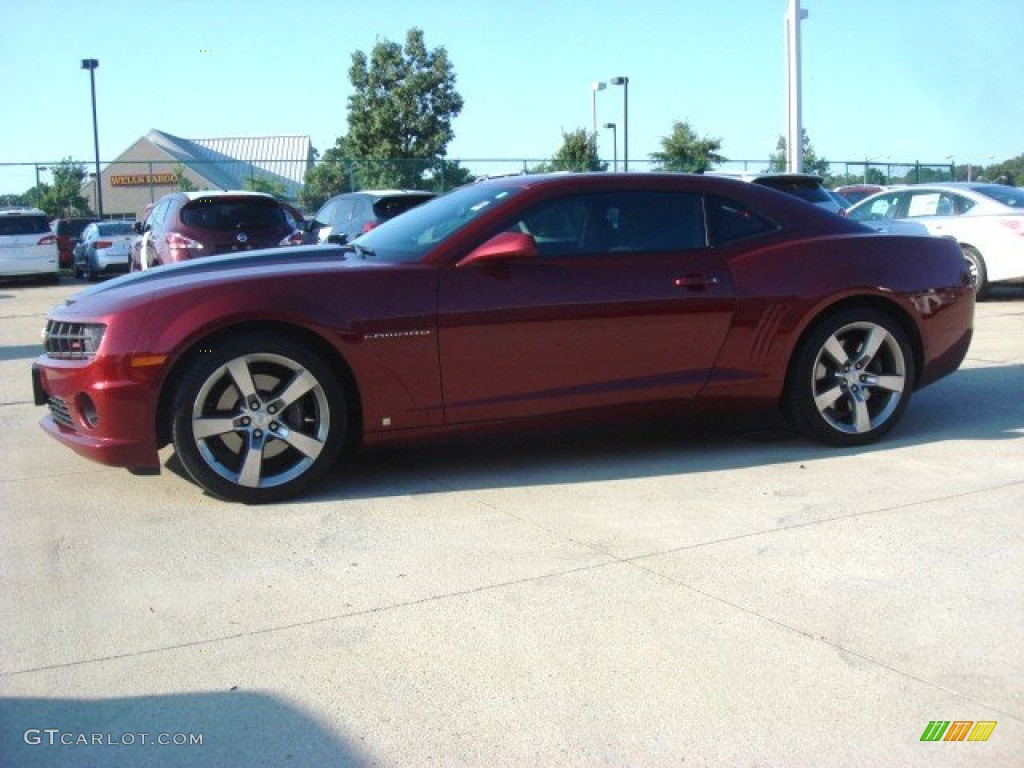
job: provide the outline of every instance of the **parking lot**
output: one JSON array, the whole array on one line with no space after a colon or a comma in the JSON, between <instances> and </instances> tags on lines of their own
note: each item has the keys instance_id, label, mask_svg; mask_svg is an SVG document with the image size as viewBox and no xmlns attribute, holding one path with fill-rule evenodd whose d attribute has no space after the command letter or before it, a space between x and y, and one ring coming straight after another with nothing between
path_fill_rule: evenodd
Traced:
<instances>
[{"instance_id":1,"label":"parking lot","mask_svg":"<svg viewBox=\"0 0 1024 768\"><path fill-rule=\"evenodd\" d=\"M65 278L60 286L0 285L0 765L310 766L347 765L1020 766L1024 742L1024 290L1000 289L978 307L974 342L962 371L918 393L894 434L867 450L825 449L778 427L617 428L380 452L356 457L312 495L291 503L254 508L214 501L181 476L171 451L159 477L137 477L81 459L42 434L28 376L47 309L83 285ZM931 721L996 722L987 741L921 741Z\"/></svg>"}]
</instances>

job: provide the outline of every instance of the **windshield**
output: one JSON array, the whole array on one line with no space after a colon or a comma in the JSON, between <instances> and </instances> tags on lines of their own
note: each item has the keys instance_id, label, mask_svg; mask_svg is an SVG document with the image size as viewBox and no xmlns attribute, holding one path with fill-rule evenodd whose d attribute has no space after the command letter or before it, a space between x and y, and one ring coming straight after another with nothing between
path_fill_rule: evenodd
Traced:
<instances>
[{"instance_id":1,"label":"windshield","mask_svg":"<svg viewBox=\"0 0 1024 768\"><path fill-rule=\"evenodd\" d=\"M99 235L131 235L133 231L131 222L125 221L115 221L113 222L106 222L98 224Z\"/></svg>"},{"instance_id":2,"label":"windshield","mask_svg":"<svg viewBox=\"0 0 1024 768\"><path fill-rule=\"evenodd\" d=\"M498 187L488 184L463 187L443 196L412 209L357 238L355 242L368 249L380 260L391 262L411 262L420 260L437 244L501 202L516 194L519 189L507 187Z\"/></svg>"},{"instance_id":3,"label":"windshield","mask_svg":"<svg viewBox=\"0 0 1024 768\"><path fill-rule=\"evenodd\" d=\"M217 231L228 231L238 229L269 229L282 227L285 223L283 211L275 200L267 198L200 197L183 207L180 214L182 223L186 226L201 229Z\"/></svg>"},{"instance_id":4,"label":"windshield","mask_svg":"<svg viewBox=\"0 0 1024 768\"><path fill-rule=\"evenodd\" d=\"M777 178L770 177L757 179L755 183L782 191L811 203L829 202L830 198L819 182L812 179L803 179L781 176Z\"/></svg>"}]
</instances>

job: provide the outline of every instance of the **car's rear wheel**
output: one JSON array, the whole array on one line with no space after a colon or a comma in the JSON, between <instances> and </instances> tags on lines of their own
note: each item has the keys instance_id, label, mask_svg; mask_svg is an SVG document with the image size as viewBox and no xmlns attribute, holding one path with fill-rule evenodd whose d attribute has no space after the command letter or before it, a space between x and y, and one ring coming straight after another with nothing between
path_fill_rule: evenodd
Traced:
<instances>
[{"instance_id":1,"label":"car's rear wheel","mask_svg":"<svg viewBox=\"0 0 1024 768\"><path fill-rule=\"evenodd\" d=\"M962 246L962 251L964 256L968 263L972 279L975 285L976 300L983 300L987 297L989 286L987 275L987 271L984 259L979 251L970 246Z\"/></svg>"},{"instance_id":2,"label":"car's rear wheel","mask_svg":"<svg viewBox=\"0 0 1024 768\"><path fill-rule=\"evenodd\" d=\"M187 471L200 486L218 498L252 504L278 501L304 492L336 464L344 441L347 415L344 394L332 370L315 349L300 341L275 333L261 332L211 344L195 360L176 391L173 430L173 445Z\"/></svg>"},{"instance_id":3,"label":"car's rear wheel","mask_svg":"<svg viewBox=\"0 0 1024 768\"><path fill-rule=\"evenodd\" d=\"M910 343L898 322L884 312L869 308L846 310L825 318L807 335L796 352L786 389L786 411L797 428L809 437L834 445L844 446L861 445L875 441L891 429L901 416L910 399L914 380L914 358Z\"/></svg>"}]
</instances>

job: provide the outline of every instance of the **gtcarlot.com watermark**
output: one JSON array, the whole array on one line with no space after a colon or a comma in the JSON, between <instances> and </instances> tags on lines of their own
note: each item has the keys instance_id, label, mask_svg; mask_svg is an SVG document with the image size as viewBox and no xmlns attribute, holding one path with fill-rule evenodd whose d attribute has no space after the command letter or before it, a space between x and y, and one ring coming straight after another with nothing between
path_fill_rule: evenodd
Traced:
<instances>
[{"instance_id":1,"label":"gtcarlot.com watermark","mask_svg":"<svg viewBox=\"0 0 1024 768\"><path fill-rule=\"evenodd\" d=\"M138 746L201 746L203 742L203 733L131 732L116 733L106 732L84 732L66 731L56 728L31 728L25 730L23 734L24 743L31 746L121 746L129 747Z\"/></svg>"}]
</instances>

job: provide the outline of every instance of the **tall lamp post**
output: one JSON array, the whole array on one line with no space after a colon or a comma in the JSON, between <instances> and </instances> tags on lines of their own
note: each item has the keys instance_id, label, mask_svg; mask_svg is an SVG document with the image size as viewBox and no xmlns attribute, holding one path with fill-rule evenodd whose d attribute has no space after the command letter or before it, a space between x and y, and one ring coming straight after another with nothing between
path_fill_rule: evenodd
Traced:
<instances>
[{"instance_id":1,"label":"tall lamp post","mask_svg":"<svg viewBox=\"0 0 1024 768\"><path fill-rule=\"evenodd\" d=\"M624 99L623 116L624 134L623 149L624 171L628 172L628 90L629 78L624 76L610 78L611 85L619 85L623 86Z\"/></svg>"},{"instance_id":2,"label":"tall lamp post","mask_svg":"<svg viewBox=\"0 0 1024 768\"><path fill-rule=\"evenodd\" d=\"M613 122L603 124L604 129L610 129L613 134L613 171L617 172L617 125Z\"/></svg>"},{"instance_id":3,"label":"tall lamp post","mask_svg":"<svg viewBox=\"0 0 1024 768\"><path fill-rule=\"evenodd\" d=\"M98 130L95 81L95 70L99 65L99 61L95 59L82 59L81 68L89 71L90 75L91 89L92 113L94 133L95 168L97 212L100 219L103 218L102 183L100 171L100 155L98 139Z\"/></svg>"},{"instance_id":4,"label":"tall lamp post","mask_svg":"<svg viewBox=\"0 0 1024 768\"><path fill-rule=\"evenodd\" d=\"M784 20L784 41L787 54L787 170L792 173L803 172L803 142L801 76L801 49L800 22L808 17L808 11L801 9L799 0L790 0Z\"/></svg>"},{"instance_id":5,"label":"tall lamp post","mask_svg":"<svg viewBox=\"0 0 1024 768\"><path fill-rule=\"evenodd\" d=\"M592 131L596 141L597 130L596 101L597 93L602 90L606 89L607 85L605 82L599 81L594 81L592 84Z\"/></svg>"}]
</instances>

